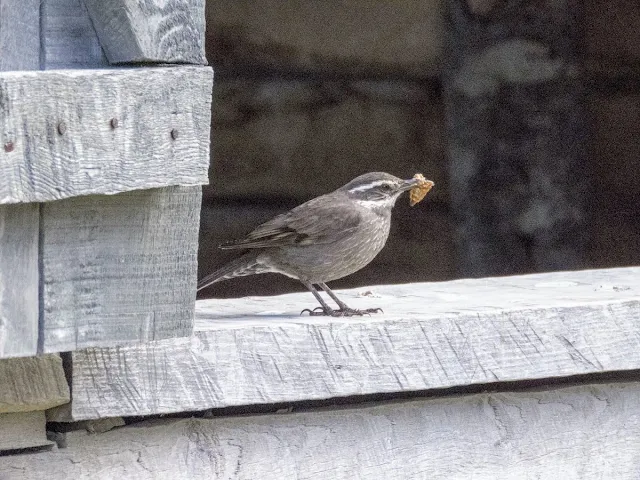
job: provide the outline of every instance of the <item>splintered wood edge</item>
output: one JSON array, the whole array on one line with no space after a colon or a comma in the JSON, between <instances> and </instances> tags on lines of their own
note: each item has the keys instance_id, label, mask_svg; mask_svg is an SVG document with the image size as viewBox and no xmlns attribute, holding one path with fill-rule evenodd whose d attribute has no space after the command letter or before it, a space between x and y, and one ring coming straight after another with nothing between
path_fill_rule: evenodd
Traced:
<instances>
[{"instance_id":1,"label":"splintered wood edge","mask_svg":"<svg viewBox=\"0 0 640 480\"><path fill-rule=\"evenodd\" d=\"M196 302L196 334L190 339L176 339L114 349L91 349L73 352L73 401L67 410L50 419L80 420L114 416L132 416L246 405L304 401L373 394L410 392L468 385L564 377L582 374L640 369L637 328L640 317L640 267L434 283L382 286L339 292L342 299L355 308L382 307L386 314L352 318L299 317L300 310L312 304L313 298L305 294Z\"/></svg>"}]
</instances>

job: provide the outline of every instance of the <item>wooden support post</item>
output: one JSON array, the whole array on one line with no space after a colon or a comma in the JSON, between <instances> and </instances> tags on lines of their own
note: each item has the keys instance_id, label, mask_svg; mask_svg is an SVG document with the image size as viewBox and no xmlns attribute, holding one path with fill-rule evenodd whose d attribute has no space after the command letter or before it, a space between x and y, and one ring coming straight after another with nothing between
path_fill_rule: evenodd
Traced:
<instances>
[{"instance_id":1,"label":"wooden support post","mask_svg":"<svg viewBox=\"0 0 640 480\"><path fill-rule=\"evenodd\" d=\"M583 166L585 157L585 101L580 72L581 2L569 0L555 2L447 0L447 34L444 83L449 135L450 186L453 211L457 218L457 233L461 262L461 273L466 276L502 275L523 272L576 268L583 265L583 246L588 215L585 204L588 188Z\"/></svg>"},{"instance_id":2,"label":"wooden support post","mask_svg":"<svg viewBox=\"0 0 640 480\"><path fill-rule=\"evenodd\" d=\"M110 196L84 196L43 204L43 321L43 352L52 352L72 350L94 346L117 345L191 335L193 324L197 261L197 246L201 190L199 186L141 190Z\"/></svg>"},{"instance_id":3,"label":"wooden support post","mask_svg":"<svg viewBox=\"0 0 640 480\"><path fill-rule=\"evenodd\" d=\"M8 170L8 158L17 147L17 132L15 126L6 125L5 108L0 108L0 358L33 355L37 353L38 331L38 252L39 208L37 204L14 206L10 207L3 205L2 198L11 181ZM40 0L0 0L0 71L37 70L40 66L40 17L39 12ZM0 86L0 103L5 103L5 93Z\"/></svg>"}]
</instances>

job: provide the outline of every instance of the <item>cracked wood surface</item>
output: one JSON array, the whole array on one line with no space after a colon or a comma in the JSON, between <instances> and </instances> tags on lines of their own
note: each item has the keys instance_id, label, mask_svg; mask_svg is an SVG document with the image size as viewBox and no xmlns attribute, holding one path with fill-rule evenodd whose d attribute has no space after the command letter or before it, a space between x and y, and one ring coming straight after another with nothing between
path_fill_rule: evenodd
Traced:
<instances>
[{"instance_id":1,"label":"cracked wood surface","mask_svg":"<svg viewBox=\"0 0 640 480\"><path fill-rule=\"evenodd\" d=\"M193 337L115 348L90 349L72 352L72 403L49 412L52 420L74 420L201 410L220 407L315 400L358 395L407 392L477 384L562 377L591 373L639 369L640 267L442 282L370 287L339 292L348 305L358 308L382 307L386 313L358 318L312 318L298 316L302 309L313 305L314 298L308 293L268 297L199 301L196 305L196 329Z\"/></svg>"},{"instance_id":2,"label":"cracked wood surface","mask_svg":"<svg viewBox=\"0 0 640 480\"><path fill-rule=\"evenodd\" d=\"M506 479L532 480L637 479L640 475L640 383L630 383L578 386L552 390L478 394L412 401L360 405L356 407L296 413L206 419L202 418L153 420L114 429L101 435L88 435L84 432L67 433L67 449L26 456L0 457L0 478L11 480L38 478L61 480L81 478L103 479L124 478L137 480L186 478L199 479L378 479L483 480Z\"/></svg>"}]
</instances>

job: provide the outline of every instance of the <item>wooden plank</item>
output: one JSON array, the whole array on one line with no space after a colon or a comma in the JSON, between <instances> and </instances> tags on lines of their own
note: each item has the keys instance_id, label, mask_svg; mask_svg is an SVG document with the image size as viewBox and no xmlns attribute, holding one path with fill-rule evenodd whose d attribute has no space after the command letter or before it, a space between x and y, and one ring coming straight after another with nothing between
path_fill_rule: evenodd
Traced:
<instances>
[{"instance_id":1,"label":"wooden plank","mask_svg":"<svg viewBox=\"0 0 640 480\"><path fill-rule=\"evenodd\" d=\"M369 394L409 392L477 384L560 377L599 372L640 369L638 324L640 317L640 267L421 284L371 287L338 293L348 304L356 308L383 307L385 314L343 319L299 317L300 310L315 305L310 293L197 302L195 337L112 349L89 349L72 353L72 404L51 414L50 419L68 421L117 416L129 416L200 410L221 407L328 399Z\"/></svg>"},{"instance_id":2,"label":"wooden plank","mask_svg":"<svg viewBox=\"0 0 640 480\"><path fill-rule=\"evenodd\" d=\"M0 203L40 202L91 194L111 194L139 189L177 185L195 185L206 183L209 163L209 131L212 79L212 70L207 67L182 66L162 68L53 71L0 73L0 131L4 131L4 142L12 142L12 150L0 149Z\"/></svg>"},{"instance_id":3,"label":"wooden plank","mask_svg":"<svg viewBox=\"0 0 640 480\"><path fill-rule=\"evenodd\" d=\"M85 5L81 0L47 0L42 2L41 10L42 64L42 69L93 68L109 65L102 50L101 46Z\"/></svg>"},{"instance_id":4,"label":"wooden plank","mask_svg":"<svg viewBox=\"0 0 640 480\"><path fill-rule=\"evenodd\" d=\"M43 410L67 403L70 399L70 393L60 357L56 355L43 355L35 357L8 359L0 360L0 413L19 412Z\"/></svg>"},{"instance_id":5,"label":"wooden plank","mask_svg":"<svg viewBox=\"0 0 640 480\"><path fill-rule=\"evenodd\" d=\"M38 241L39 209L37 204L26 204L24 205L0 205L0 358L31 355L35 355L37 351L39 311L38 294Z\"/></svg>"},{"instance_id":6,"label":"wooden plank","mask_svg":"<svg viewBox=\"0 0 640 480\"><path fill-rule=\"evenodd\" d=\"M585 265L585 251L590 213L588 206L590 176L586 170L587 147L586 110L587 105L580 64L583 26L582 1L535 2L522 9L518 1L490 2L469 2L465 0L446 0L447 44L442 78L448 129L451 204L455 220L461 273L472 277L506 275L527 271L548 271L579 268Z\"/></svg>"},{"instance_id":7,"label":"wooden plank","mask_svg":"<svg viewBox=\"0 0 640 480\"><path fill-rule=\"evenodd\" d=\"M37 351L38 327L38 231L39 213L37 204L12 207L0 205L0 358L27 355L34 355ZM40 61L39 8L40 0L0 0L0 71L19 70L38 70ZM5 180L4 171L5 155L15 148L11 130L0 129L0 193Z\"/></svg>"},{"instance_id":8,"label":"wooden plank","mask_svg":"<svg viewBox=\"0 0 640 480\"><path fill-rule=\"evenodd\" d=\"M0 413L0 455L5 454L9 451L52 445L46 436L46 420L44 411L29 411L31 412L9 413ZM0 471L0 479L5 480L6 477Z\"/></svg>"},{"instance_id":9,"label":"wooden plank","mask_svg":"<svg viewBox=\"0 0 640 480\"><path fill-rule=\"evenodd\" d=\"M129 478L133 479L176 478L203 479L207 478L276 480L285 479L457 479L492 480L497 479L552 480L558 478L573 480L602 479L631 480L640 477L640 383L588 385L545 391L494 393L367 405L357 407L287 414L205 419L201 418L151 420L97 435L73 432L67 434L68 449L28 457L20 456L0 458L0 477L6 472L14 475L11 479L44 478L55 480L82 478Z\"/></svg>"},{"instance_id":10,"label":"wooden plank","mask_svg":"<svg viewBox=\"0 0 640 480\"><path fill-rule=\"evenodd\" d=\"M43 352L69 351L90 346L113 346L125 343L155 340L192 334L197 266L197 247L201 187L168 187L163 189L142 190L111 196L87 196L43 204L42 219L42 253L44 292L43 307L44 337Z\"/></svg>"},{"instance_id":11,"label":"wooden plank","mask_svg":"<svg viewBox=\"0 0 640 480\"><path fill-rule=\"evenodd\" d=\"M111 63L132 63L147 62L207 64L204 46L205 34L204 0L154 0L141 3L136 0L84 0L106 55Z\"/></svg>"},{"instance_id":12,"label":"wooden plank","mask_svg":"<svg viewBox=\"0 0 640 480\"><path fill-rule=\"evenodd\" d=\"M40 63L40 6L41 0L0 0L0 71L23 70L38 70Z\"/></svg>"}]
</instances>

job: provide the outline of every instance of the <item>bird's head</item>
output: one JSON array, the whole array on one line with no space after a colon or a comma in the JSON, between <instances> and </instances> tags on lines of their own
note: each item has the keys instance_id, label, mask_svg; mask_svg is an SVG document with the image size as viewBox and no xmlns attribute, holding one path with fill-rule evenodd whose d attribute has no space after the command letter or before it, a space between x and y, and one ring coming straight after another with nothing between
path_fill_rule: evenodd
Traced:
<instances>
[{"instance_id":1,"label":"bird's head","mask_svg":"<svg viewBox=\"0 0 640 480\"><path fill-rule=\"evenodd\" d=\"M390 211L398 198L402 193L411 189L418 185L420 181L415 178L404 180L384 172L372 172L360 176L352 180L338 190L344 193L351 199L366 207L379 212Z\"/></svg>"}]
</instances>

